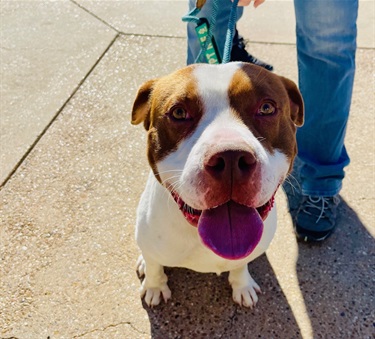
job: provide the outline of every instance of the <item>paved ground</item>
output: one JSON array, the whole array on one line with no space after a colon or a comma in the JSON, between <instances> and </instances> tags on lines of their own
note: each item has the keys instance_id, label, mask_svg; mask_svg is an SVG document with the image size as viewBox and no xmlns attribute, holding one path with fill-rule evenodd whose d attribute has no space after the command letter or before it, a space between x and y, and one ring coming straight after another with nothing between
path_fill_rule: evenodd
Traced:
<instances>
[{"instance_id":1,"label":"paved ground","mask_svg":"<svg viewBox=\"0 0 375 339\"><path fill-rule=\"evenodd\" d=\"M0 132L1 189L0 228L0 338L274 338L374 338L374 194L374 8L373 1L360 1L357 71L351 116L348 127L347 147L353 161L347 170L340 208L340 225L335 235L320 247L296 243L283 192L278 193L280 227L267 254L248 266L264 292L256 310L247 310L232 304L226 275L200 274L182 269L167 269L174 298L168 304L151 309L141 302L138 293L140 283L134 268L139 251L133 240L135 209L148 172L145 157L145 134L142 127L131 127L129 114L136 89L143 81L169 72L185 64L185 27L180 18L186 11L185 1L19 1L1 0L1 121ZM252 40L251 52L275 65L276 72L297 80L292 1L269 1L257 10L248 9L240 25L241 32Z\"/></svg>"}]
</instances>

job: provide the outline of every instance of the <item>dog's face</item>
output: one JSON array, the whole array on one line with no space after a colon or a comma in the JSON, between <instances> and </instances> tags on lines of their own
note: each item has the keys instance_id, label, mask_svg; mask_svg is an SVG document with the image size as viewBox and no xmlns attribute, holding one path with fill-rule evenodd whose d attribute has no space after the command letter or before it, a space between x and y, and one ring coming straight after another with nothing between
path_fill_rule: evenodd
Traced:
<instances>
[{"instance_id":1,"label":"dog's face","mask_svg":"<svg viewBox=\"0 0 375 339\"><path fill-rule=\"evenodd\" d=\"M169 190L184 216L192 225L197 226L203 243L220 256L233 259L242 258L249 254L257 244L263 231L263 221L272 205L274 194L291 169L296 152L295 128L303 124L303 103L301 95L293 82L254 65L242 63L231 63L223 65L192 65L160 79L148 81L139 89L132 113L132 123L137 124L143 122L148 134L148 160L158 181Z\"/></svg>"}]
</instances>

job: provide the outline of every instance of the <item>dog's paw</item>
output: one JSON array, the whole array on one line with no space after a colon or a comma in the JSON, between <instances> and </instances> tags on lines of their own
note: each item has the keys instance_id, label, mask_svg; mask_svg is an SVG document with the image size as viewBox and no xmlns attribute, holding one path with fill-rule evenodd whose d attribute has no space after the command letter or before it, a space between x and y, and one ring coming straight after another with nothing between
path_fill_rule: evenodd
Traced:
<instances>
[{"instance_id":1,"label":"dog's paw","mask_svg":"<svg viewBox=\"0 0 375 339\"><path fill-rule=\"evenodd\" d=\"M255 307L258 301L258 299L257 292L262 293L260 288L256 282L252 279L251 279L250 283L246 286L240 287L236 287L232 286L233 290L233 300L240 305L243 306L251 308Z\"/></svg>"},{"instance_id":2,"label":"dog's paw","mask_svg":"<svg viewBox=\"0 0 375 339\"><path fill-rule=\"evenodd\" d=\"M247 264L237 269L230 271L229 277L229 281L232 287L233 292L232 296L234 301L240 305L251 308L255 307L258 301L257 292L262 293L261 289L251 276L247 268Z\"/></svg>"},{"instance_id":3,"label":"dog's paw","mask_svg":"<svg viewBox=\"0 0 375 339\"><path fill-rule=\"evenodd\" d=\"M143 277L145 275L145 271L146 265L142 255L140 255L137 260L136 267L136 269L138 273L139 277Z\"/></svg>"},{"instance_id":4,"label":"dog's paw","mask_svg":"<svg viewBox=\"0 0 375 339\"><path fill-rule=\"evenodd\" d=\"M142 255L140 255L137 261L136 267L139 277L145 276L140 289L141 298L145 297L144 298L146 303L149 307L155 306L159 304L162 297L166 303L171 297L171 292L167 284L168 279L164 271L162 266L153 262L148 259L147 264ZM147 274L146 271L146 265L147 267Z\"/></svg>"},{"instance_id":5,"label":"dog's paw","mask_svg":"<svg viewBox=\"0 0 375 339\"><path fill-rule=\"evenodd\" d=\"M171 297L171 292L166 282L160 286L156 287L146 287L147 285L146 279L145 279L142 284L141 291L141 298L143 298L143 296L146 303L149 307L157 306L160 302L161 300L161 296L164 300L164 302L167 302Z\"/></svg>"}]
</instances>

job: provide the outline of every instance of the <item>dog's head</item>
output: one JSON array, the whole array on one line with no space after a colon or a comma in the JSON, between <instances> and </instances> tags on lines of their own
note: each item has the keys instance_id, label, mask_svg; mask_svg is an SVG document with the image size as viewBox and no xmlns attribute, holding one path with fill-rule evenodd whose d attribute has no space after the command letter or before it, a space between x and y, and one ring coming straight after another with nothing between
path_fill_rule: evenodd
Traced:
<instances>
[{"instance_id":1,"label":"dog's head","mask_svg":"<svg viewBox=\"0 0 375 339\"><path fill-rule=\"evenodd\" d=\"M291 169L297 151L295 134L296 127L303 124L303 100L296 86L292 81L267 71L260 67L243 63L231 63L222 65L199 64L190 66L162 78L148 81L139 88L132 112L132 124L143 123L148 133L148 160L157 180L169 190L184 216L191 224L196 226L204 243L216 253L226 258L240 258L249 254L257 244L263 231L263 221L272 206L274 194Z\"/></svg>"}]
</instances>

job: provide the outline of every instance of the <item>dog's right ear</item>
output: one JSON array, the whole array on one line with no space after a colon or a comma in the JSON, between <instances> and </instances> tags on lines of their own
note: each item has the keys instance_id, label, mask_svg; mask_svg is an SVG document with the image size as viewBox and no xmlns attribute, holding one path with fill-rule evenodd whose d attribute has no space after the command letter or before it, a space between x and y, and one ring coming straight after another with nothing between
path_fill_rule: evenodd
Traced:
<instances>
[{"instance_id":1,"label":"dog's right ear","mask_svg":"<svg viewBox=\"0 0 375 339\"><path fill-rule=\"evenodd\" d=\"M296 84L291 80L281 76L280 77L288 93L290 101L291 115L291 117L295 125L299 127L303 125L304 121L304 102L301 94Z\"/></svg>"},{"instance_id":2,"label":"dog's right ear","mask_svg":"<svg viewBox=\"0 0 375 339\"><path fill-rule=\"evenodd\" d=\"M150 80L146 82L139 88L133 105L131 123L135 125L144 122L144 126L147 131L150 125L150 95L153 89L154 84L156 80Z\"/></svg>"}]
</instances>

